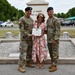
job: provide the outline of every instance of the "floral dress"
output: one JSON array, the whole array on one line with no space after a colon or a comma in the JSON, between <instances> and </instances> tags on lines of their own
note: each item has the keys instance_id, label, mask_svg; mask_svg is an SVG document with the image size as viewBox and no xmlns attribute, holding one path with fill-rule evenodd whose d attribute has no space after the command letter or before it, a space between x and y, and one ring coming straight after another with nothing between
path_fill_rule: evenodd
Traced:
<instances>
[{"instance_id":1,"label":"floral dress","mask_svg":"<svg viewBox=\"0 0 75 75\"><path fill-rule=\"evenodd\" d=\"M46 60L47 56L46 43L45 37L43 33L41 37L34 36L33 39L33 44L32 55L32 59L35 63L37 61L36 56L37 56L41 64L42 62L42 61ZM41 23L39 27L43 28L42 29L42 33L45 31L46 27L45 23ZM33 26L35 28L37 28L37 23L34 23Z\"/></svg>"}]
</instances>

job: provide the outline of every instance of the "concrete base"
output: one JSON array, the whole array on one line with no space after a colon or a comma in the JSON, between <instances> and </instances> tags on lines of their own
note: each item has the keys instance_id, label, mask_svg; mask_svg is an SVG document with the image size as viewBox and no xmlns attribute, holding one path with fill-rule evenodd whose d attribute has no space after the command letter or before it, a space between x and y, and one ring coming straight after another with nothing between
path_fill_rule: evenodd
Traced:
<instances>
[{"instance_id":1,"label":"concrete base","mask_svg":"<svg viewBox=\"0 0 75 75\"><path fill-rule=\"evenodd\" d=\"M9 56L9 58L19 58L20 53L10 53Z\"/></svg>"},{"instance_id":2,"label":"concrete base","mask_svg":"<svg viewBox=\"0 0 75 75\"><path fill-rule=\"evenodd\" d=\"M14 64L18 63L19 57L18 59L19 54L16 55L18 56L14 55L10 55L10 57L9 58L5 58L1 57L0 60L0 64ZM58 63L59 64L75 64L75 58L67 58L63 57L65 58L59 58ZM3 40L5 39L0 39L0 43L11 42L19 42L20 40L18 39L14 40L16 39L10 40L5 40L7 39ZM74 39L64 40L60 39L60 41L71 41L75 47L75 37ZM49 57L45 62L45 63L49 64L51 61ZM16 57L13 57L14 56ZM32 61L32 63L33 63L33 62Z\"/></svg>"},{"instance_id":3,"label":"concrete base","mask_svg":"<svg viewBox=\"0 0 75 75\"><path fill-rule=\"evenodd\" d=\"M18 64L19 59L17 58L0 58L0 64ZM59 64L75 64L75 58L59 58L58 63ZM48 58L45 62L45 64L50 64L51 62L50 58L49 60ZM32 63L33 63L33 62L32 61Z\"/></svg>"},{"instance_id":4,"label":"concrete base","mask_svg":"<svg viewBox=\"0 0 75 75\"><path fill-rule=\"evenodd\" d=\"M75 38L71 38L71 41L75 47Z\"/></svg>"}]
</instances>

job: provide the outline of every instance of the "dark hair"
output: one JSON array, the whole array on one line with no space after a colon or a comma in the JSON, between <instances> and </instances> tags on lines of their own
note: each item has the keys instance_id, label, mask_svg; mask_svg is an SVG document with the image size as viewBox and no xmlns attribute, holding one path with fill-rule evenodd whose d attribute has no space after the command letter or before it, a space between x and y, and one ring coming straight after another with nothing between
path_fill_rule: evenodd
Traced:
<instances>
[{"instance_id":1,"label":"dark hair","mask_svg":"<svg viewBox=\"0 0 75 75\"><path fill-rule=\"evenodd\" d=\"M37 19L41 16L43 20L41 21L44 22L45 21L45 17L44 14L40 13L37 15Z\"/></svg>"}]
</instances>

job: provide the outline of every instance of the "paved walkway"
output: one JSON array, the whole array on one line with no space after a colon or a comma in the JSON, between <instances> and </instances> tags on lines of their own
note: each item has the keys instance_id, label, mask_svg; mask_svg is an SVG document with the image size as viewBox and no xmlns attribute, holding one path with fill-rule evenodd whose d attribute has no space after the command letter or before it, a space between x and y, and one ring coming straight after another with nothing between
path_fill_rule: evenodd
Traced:
<instances>
[{"instance_id":1,"label":"paved walkway","mask_svg":"<svg viewBox=\"0 0 75 75\"><path fill-rule=\"evenodd\" d=\"M25 67L26 69L26 73L21 73L17 70L18 66L17 64L3 64L1 65L0 63L0 75L75 75L75 65L58 65L58 70L55 72L49 72L48 69L49 65L45 65L45 68L44 69L40 69L32 68Z\"/></svg>"}]
</instances>

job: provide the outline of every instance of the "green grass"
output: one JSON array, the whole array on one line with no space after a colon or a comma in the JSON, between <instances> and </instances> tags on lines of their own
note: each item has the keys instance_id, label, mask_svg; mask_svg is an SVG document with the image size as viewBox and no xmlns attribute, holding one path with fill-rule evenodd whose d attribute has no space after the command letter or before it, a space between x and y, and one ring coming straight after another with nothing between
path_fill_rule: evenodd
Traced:
<instances>
[{"instance_id":1,"label":"green grass","mask_svg":"<svg viewBox=\"0 0 75 75\"><path fill-rule=\"evenodd\" d=\"M6 34L6 32L11 32L13 36L15 36L19 35L19 30L0 30L0 38L5 38ZM75 30L61 30L61 36L63 32L69 32L69 35L73 38L75 38Z\"/></svg>"},{"instance_id":2,"label":"green grass","mask_svg":"<svg viewBox=\"0 0 75 75\"><path fill-rule=\"evenodd\" d=\"M12 36L19 35L19 30L0 30L0 38L5 38L6 34L6 32L11 32L12 34Z\"/></svg>"}]
</instances>

